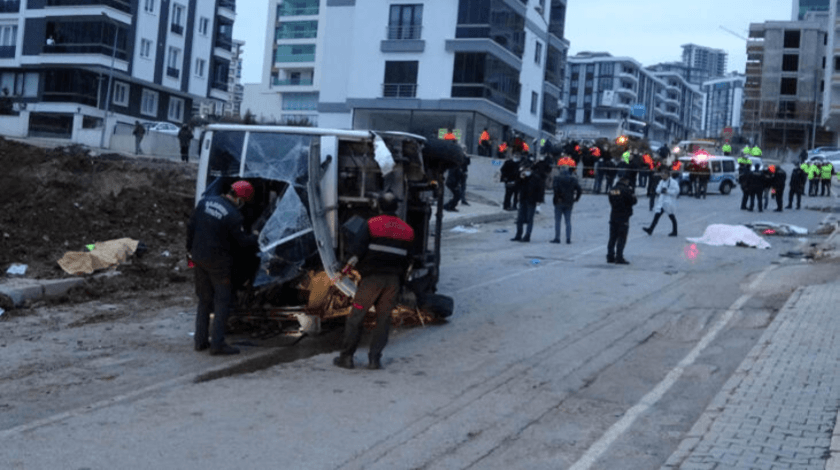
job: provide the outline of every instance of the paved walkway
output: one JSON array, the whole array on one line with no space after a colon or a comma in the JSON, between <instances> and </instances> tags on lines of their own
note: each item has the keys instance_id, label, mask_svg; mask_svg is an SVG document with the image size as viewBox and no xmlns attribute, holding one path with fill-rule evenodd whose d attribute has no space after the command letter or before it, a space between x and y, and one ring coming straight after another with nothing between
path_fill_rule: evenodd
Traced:
<instances>
[{"instance_id":1,"label":"paved walkway","mask_svg":"<svg viewBox=\"0 0 840 470\"><path fill-rule=\"evenodd\" d=\"M662 468L690 470L721 469L840 469L840 435L832 446L832 435L838 428L836 424L840 407L840 353L836 342L840 333L840 280L832 283L801 288L794 293L734 374L727 382L686 436L679 447Z\"/></svg>"}]
</instances>

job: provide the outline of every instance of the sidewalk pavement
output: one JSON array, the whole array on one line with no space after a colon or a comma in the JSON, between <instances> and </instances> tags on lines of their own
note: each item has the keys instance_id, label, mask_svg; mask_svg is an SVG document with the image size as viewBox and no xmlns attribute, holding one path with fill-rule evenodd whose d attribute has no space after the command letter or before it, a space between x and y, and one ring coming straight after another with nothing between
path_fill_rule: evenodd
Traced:
<instances>
[{"instance_id":1,"label":"sidewalk pavement","mask_svg":"<svg viewBox=\"0 0 840 470\"><path fill-rule=\"evenodd\" d=\"M840 280L832 283L799 288L790 298L736 371L729 379L662 468L690 470L713 469L840 469L840 413L840 357L836 345L836 337L840 327L840 317L837 313L840 302Z\"/></svg>"}]
</instances>

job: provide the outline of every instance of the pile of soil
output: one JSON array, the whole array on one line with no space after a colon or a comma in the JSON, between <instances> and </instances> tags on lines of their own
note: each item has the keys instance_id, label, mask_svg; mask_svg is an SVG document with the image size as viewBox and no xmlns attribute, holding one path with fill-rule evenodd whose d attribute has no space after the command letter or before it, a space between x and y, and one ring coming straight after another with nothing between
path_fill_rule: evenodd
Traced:
<instances>
[{"instance_id":1,"label":"pile of soil","mask_svg":"<svg viewBox=\"0 0 840 470\"><path fill-rule=\"evenodd\" d=\"M85 245L120 238L129 238L141 241L147 251L140 250L125 263L116 268L120 273L119 280L108 282L112 289L146 290L187 281L185 240L186 226L193 206L196 171L194 166L163 160L134 158L115 154L96 155L85 147L75 146L44 149L0 138L0 255L1 276L13 262L27 265L26 277L43 279L69 277L56 263L67 251L85 251Z\"/></svg>"}]
</instances>

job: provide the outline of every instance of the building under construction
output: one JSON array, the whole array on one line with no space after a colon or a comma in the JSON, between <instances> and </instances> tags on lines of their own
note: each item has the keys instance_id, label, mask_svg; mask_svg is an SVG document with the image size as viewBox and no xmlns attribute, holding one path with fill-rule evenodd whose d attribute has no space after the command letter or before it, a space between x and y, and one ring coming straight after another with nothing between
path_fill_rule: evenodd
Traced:
<instances>
[{"instance_id":1,"label":"building under construction","mask_svg":"<svg viewBox=\"0 0 840 470\"><path fill-rule=\"evenodd\" d=\"M797 152L803 148L809 149L820 146L835 145L835 134L822 126L822 93L825 87L824 78L827 32L825 23L816 19L807 19L803 21L772 21L751 24L747 46L746 80L744 88L744 102L742 112L742 133L753 145L758 145L765 151L771 150Z\"/></svg>"}]
</instances>

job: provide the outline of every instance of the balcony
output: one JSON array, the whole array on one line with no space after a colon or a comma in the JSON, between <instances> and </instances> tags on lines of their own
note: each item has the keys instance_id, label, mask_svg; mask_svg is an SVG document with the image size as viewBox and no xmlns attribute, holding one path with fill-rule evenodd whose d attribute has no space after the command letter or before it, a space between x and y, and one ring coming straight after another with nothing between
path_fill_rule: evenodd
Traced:
<instances>
[{"instance_id":1,"label":"balcony","mask_svg":"<svg viewBox=\"0 0 840 470\"><path fill-rule=\"evenodd\" d=\"M111 57L113 53L113 47L104 45L105 44L87 43L82 44L65 44L43 45L43 53L48 54L100 54L104 56ZM116 59L127 60L127 53L123 50L117 49L115 56Z\"/></svg>"},{"instance_id":2,"label":"balcony","mask_svg":"<svg viewBox=\"0 0 840 470\"><path fill-rule=\"evenodd\" d=\"M618 77L623 78L627 78L633 80L636 84L639 81L637 76L630 73L624 72L623 71L618 74Z\"/></svg>"},{"instance_id":3,"label":"balcony","mask_svg":"<svg viewBox=\"0 0 840 470\"><path fill-rule=\"evenodd\" d=\"M313 80L310 78L296 78L280 79L276 78L272 81L274 86L309 86L313 85Z\"/></svg>"},{"instance_id":4,"label":"balcony","mask_svg":"<svg viewBox=\"0 0 840 470\"><path fill-rule=\"evenodd\" d=\"M166 73L169 77L177 79L180 75L180 70L176 68L172 67L167 67L167 71Z\"/></svg>"},{"instance_id":5,"label":"balcony","mask_svg":"<svg viewBox=\"0 0 840 470\"><path fill-rule=\"evenodd\" d=\"M302 29L296 30L278 30L275 37L276 40L285 39L309 39L317 37L317 26L311 28Z\"/></svg>"},{"instance_id":6,"label":"balcony","mask_svg":"<svg viewBox=\"0 0 840 470\"><path fill-rule=\"evenodd\" d=\"M313 6L297 6L284 4L277 8L279 9L277 11L278 16L282 17L289 16L294 16L319 15L319 8L317 5Z\"/></svg>"},{"instance_id":7,"label":"balcony","mask_svg":"<svg viewBox=\"0 0 840 470\"><path fill-rule=\"evenodd\" d=\"M616 89L616 93L630 96L637 97L637 94L633 89L624 87L620 87Z\"/></svg>"},{"instance_id":8,"label":"balcony","mask_svg":"<svg viewBox=\"0 0 840 470\"><path fill-rule=\"evenodd\" d=\"M225 81L219 80L213 80L211 84L211 88L217 90L228 92L228 83L225 79Z\"/></svg>"},{"instance_id":9,"label":"balcony","mask_svg":"<svg viewBox=\"0 0 840 470\"><path fill-rule=\"evenodd\" d=\"M219 5L220 8L225 8L235 12L236 10L236 5L235 0L220 0Z\"/></svg>"},{"instance_id":10,"label":"balcony","mask_svg":"<svg viewBox=\"0 0 840 470\"><path fill-rule=\"evenodd\" d=\"M46 0L46 6L51 7L74 6L107 6L126 13L131 13L131 2L127 0ZM0 1L0 5L6 3L16 3L19 5L19 0L12 2ZM0 6L0 12L3 12L3 7Z\"/></svg>"},{"instance_id":11,"label":"balcony","mask_svg":"<svg viewBox=\"0 0 840 470\"><path fill-rule=\"evenodd\" d=\"M18 13L20 9L20 0L6 0L4 1L0 1L0 13Z\"/></svg>"},{"instance_id":12,"label":"balcony","mask_svg":"<svg viewBox=\"0 0 840 470\"><path fill-rule=\"evenodd\" d=\"M414 40L421 39L422 25L391 25L386 27L386 36L388 40Z\"/></svg>"},{"instance_id":13,"label":"balcony","mask_svg":"<svg viewBox=\"0 0 840 470\"><path fill-rule=\"evenodd\" d=\"M280 54L275 56L274 61L275 63L296 62L315 62L315 53L310 54Z\"/></svg>"},{"instance_id":14,"label":"balcony","mask_svg":"<svg viewBox=\"0 0 840 470\"><path fill-rule=\"evenodd\" d=\"M382 85L383 89L383 97L390 98L412 98L416 97L417 83L411 83L399 84L395 83L386 83Z\"/></svg>"},{"instance_id":15,"label":"balcony","mask_svg":"<svg viewBox=\"0 0 840 470\"><path fill-rule=\"evenodd\" d=\"M668 96L664 98L664 102L667 103L669 103L677 106L681 103L680 102L678 99L671 96Z\"/></svg>"}]
</instances>

